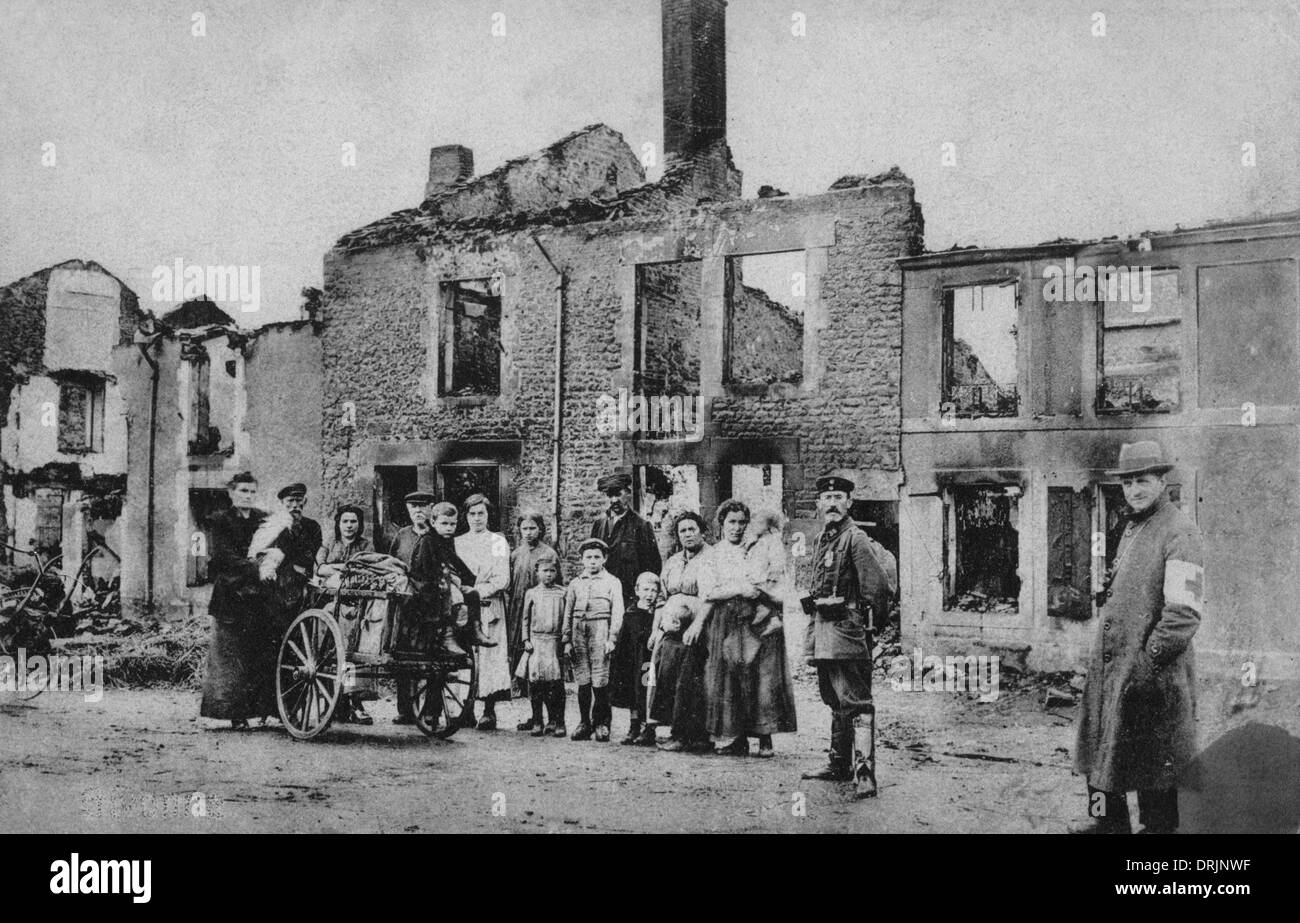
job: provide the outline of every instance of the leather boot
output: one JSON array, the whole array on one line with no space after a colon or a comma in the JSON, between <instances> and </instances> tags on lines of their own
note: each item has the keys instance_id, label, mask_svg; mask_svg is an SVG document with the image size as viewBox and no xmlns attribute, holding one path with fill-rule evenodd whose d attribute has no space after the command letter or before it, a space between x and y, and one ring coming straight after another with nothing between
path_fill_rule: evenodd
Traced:
<instances>
[{"instance_id":1,"label":"leather boot","mask_svg":"<svg viewBox=\"0 0 1300 923\"><path fill-rule=\"evenodd\" d=\"M849 724L849 739L846 744L844 729L845 721L833 713L830 740L830 751L828 763L824 767L803 772L800 778L812 780L833 781L847 781L850 777L850 759L852 752L852 728Z\"/></svg>"},{"instance_id":2,"label":"leather boot","mask_svg":"<svg viewBox=\"0 0 1300 923\"><path fill-rule=\"evenodd\" d=\"M869 738L868 754L864 757L860 751L853 750L854 756L852 774L856 798L876 797L878 791L875 768L875 722L874 707L871 711L862 716L867 727ZM854 724L849 723L850 746L854 743Z\"/></svg>"}]
</instances>

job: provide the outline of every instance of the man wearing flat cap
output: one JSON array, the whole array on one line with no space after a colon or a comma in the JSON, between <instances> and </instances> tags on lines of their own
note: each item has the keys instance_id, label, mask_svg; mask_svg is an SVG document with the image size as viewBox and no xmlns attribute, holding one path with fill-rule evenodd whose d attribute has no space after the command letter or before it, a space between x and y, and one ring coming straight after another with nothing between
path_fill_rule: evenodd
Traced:
<instances>
[{"instance_id":1,"label":"man wearing flat cap","mask_svg":"<svg viewBox=\"0 0 1300 923\"><path fill-rule=\"evenodd\" d=\"M896 576L881 565L886 553L850 519L849 510L854 484L846 478L830 474L817 479L818 507L825 524L812 551L814 558L810 592L800 601L809 617L805 646L807 658L817 669L820 696L832 712L829 762L825 767L803 773L803 778L831 781L853 781L857 797L874 797L877 793L875 766L875 715L872 691L873 618L885 616L896 588ZM869 736L867 756L856 749L856 723L864 720Z\"/></svg>"},{"instance_id":2,"label":"man wearing flat cap","mask_svg":"<svg viewBox=\"0 0 1300 923\"><path fill-rule=\"evenodd\" d=\"M314 573L316 555L323 543L321 526L318 522L305 516L304 511L307 488L303 483L294 483L286 486L277 493L277 498L290 519L290 524L282 547L285 553L282 586L284 593L283 603L290 616L295 617L306 604L305 594L308 582Z\"/></svg>"},{"instance_id":3,"label":"man wearing flat cap","mask_svg":"<svg viewBox=\"0 0 1300 923\"><path fill-rule=\"evenodd\" d=\"M1144 441L1121 446L1118 468L1106 472L1121 481L1127 506L1124 529L1097 601L1100 606L1098 632L1078 714L1075 770L1087 777L1090 824L1073 832L1131 833L1127 792L1136 790L1143 833L1173 833L1179 824L1176 781L1195 754L1195 682L1192 643L1204 611L1203 542L1197 525L1167 498L1165 476L1171 468L1158 442Z\"/></svg>"},{"instance_id":4,"label":"man wearing flat cap","mask_svg":"<svg viewBox=\"0 0 1300 923\"><path fill-rule=\"evenodd\" d=\"M597 490L607 498L607 513L596 520L591 531L591 537L602 540L609 548L605 569L619 580L623 588L624 602L629 606L635 602L635 586L637 577L643 572L661 573L662 562L653 526L632 509L632 479L626 473L612 473L597 479Z\"/></svg>"}]
</instances>

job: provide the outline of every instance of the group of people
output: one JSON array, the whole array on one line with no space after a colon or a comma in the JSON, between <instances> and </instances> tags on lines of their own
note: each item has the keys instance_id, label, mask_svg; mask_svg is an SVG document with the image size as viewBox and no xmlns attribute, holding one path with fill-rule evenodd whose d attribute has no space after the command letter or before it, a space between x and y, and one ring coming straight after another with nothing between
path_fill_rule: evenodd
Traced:
<instances>
[{"instance_id":1,"label":"group of people","mask_svg":"<svg viewBox=\"0 0 1300 923\"><path fill-rule=\"evenodd\" d=\"M496 731L498 703L523 694L530 698L531 717L516 727L535 736L568 737L565 681L576 683L579 715L571 739L609 741L614 707L630 712L624 745L729 755L773 756L772 735L797 731L797 724L783 612L792 590L779 513L761 510L756 516L737 498L719 504L711 527L697 512L681 512L671 524L674 552L663 562L653 527L632 509L631 477L617 472L597 480L607 506L577 550L582 566L566 585L542 515L527 510L516 516L517 546L490 530L491 501L481 493L468 497L459 509L422 490L404 497L410 523L386 539L382 550L405 566L410 592L394 650L427 651L437 646L473 665L473 683L458 719L462 726ZM213 517L210 559L213 631L200 714L246 728L250 718L275 715L274 668L279 637L310 597L309 579L337 576L345 562L377 551L365 534L365 511L353 505L339 507L328 542L317 523L303 515L306 487L295 483L278 492L281 509L269 515L255 508L257 481L247 472L230 480L231 508ZM813 591L803 602L809 617L806 654L817 664L822 695L834 712L830 765L807 776L874 783L874 754L864 757L853 746L853 720L871 712L871 612L886 612L895 589L893 559L851 522L847 512L852 483L828 476L817 483L826 529L818 539ZM340 705L339 720L371 725L364 702L377 697L377 683L366 680L347 693ZM410 688L398 683L396 724L415 721Z\"/></svg>"},{"instance_id":2,"label":"group of people","mask_svg":"<svg viewBox=\"0 0 1300 923\"><path fill-rule=\"evenodd\" d=\"M783 611L792 591L778 516L729 498L717 507L713 529L695 512L683 512L671 523L675 551L663 562L652 526L632 509L631 479L612 473L596 483L608 506L578 550L582 568L566 585L542 515L525 511L517 517L518 546L488 529L492 501L476 493L458 508L419 490L404 498L411 521L387 542L385 551L405 565L412 593L397 649L426 650L435 644L473 664L475 681L459 721L485 731L497 729L496 703L527 693L533 714L516 728L538 736L567 736L565 681L576 682L579 720L571 739L609 741L613 707L630 711L626 745L729 755L773 755L772 735L797 730ZM1178 826L1176 779L1195 751L1192 643L1204 606L1201 534L1192 521L1166 498L1165 476L1171 467L1154 441L1122 446L1118 470L1127 503L1124 532L1099 599L1098 637L1079 712L1075 768L1088 779L1090 832L1130 831L1126 792L1136 789L1145 830L1168 833ZM282 508L269 515L254 507L258 483L245 472L228 483L232 507L211 519L212 635L200 714L247 728L249 718L275 715L274 670L279 639L304 602L312 574L328 579L346 561L375 550L364 536L365 514L358 506L343 506L335 513L333 539L325 543L319 525L303 516L306 488L293 483L277 493ZM850 782L862 798L876 794L872 649L876 618L887 612L897 591L895 560L849 516L853 482L830 474L816 482L823 527L812 548L811 584L797 601L808 617L804 651L832 717L828 763L803 778ZM377 692L373 682L347 694L342 719L372 724L363 704ZM399 683L397 723L415 721L410 692ZM865 754L858 748L857 729L868 734ZM468 530L456 535L462 513Z\"/></svg>"}]
</instances>

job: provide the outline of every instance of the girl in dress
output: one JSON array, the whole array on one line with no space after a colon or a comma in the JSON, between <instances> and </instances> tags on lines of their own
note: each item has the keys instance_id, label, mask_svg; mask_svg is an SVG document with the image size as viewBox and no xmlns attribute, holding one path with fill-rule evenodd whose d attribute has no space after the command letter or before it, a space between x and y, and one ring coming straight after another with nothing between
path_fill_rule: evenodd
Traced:
<instances>
[{"instance_id":1,"label":"girl in dress","mask_svg":"<svg viewBox=\"0 0 1300 923\"><path fill-rule=\"evenodd\" d=\"M546 736L565 737L567 732L565 720L565 691L562 668L565 644L563 632L565 589L557 584L559 565L557 557L553 555L538 558L536 566L537 584L525 592L522 619L523 647L527 657L527 672L532 710L531 737ZM543 724L543 706L548 720Z\"/></svg>"}]
</instances>

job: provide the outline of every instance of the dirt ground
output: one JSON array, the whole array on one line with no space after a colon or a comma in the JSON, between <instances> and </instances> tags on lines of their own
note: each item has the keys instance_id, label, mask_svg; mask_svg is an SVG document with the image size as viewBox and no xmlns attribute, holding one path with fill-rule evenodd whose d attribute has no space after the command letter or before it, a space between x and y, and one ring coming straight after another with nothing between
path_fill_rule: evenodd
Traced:
<instances>
[{"instance_id":1,"label":"dirt ground","mask_svg":"<svg viewBox=\"0 0 1300 923\"><path fill-rule=\"evenodd\" d=\"M690 755L619 746L628 713L615 711L614 741L604 743L532 738L512 729L528 712L522 699L500 707L500 732L461 731L448 741L429 741L413 728L392 726L393 698L373 703L374 727L336 726L312 742L294 742L276 723L241 734L199 717L195 691L108 689L99 703L85 703L79 694L46 692L27 704L0 695L0 831L7 832L403 832L1064 832L1083 805L1084 781L1070 773L1073 706L1044 710L1041 687L1026 684L986 703L955 693L895 690L878 674L880 798L855 802L847 785L800 781L800 770L823 762L830 718L806 676L797 683L799 734L777 736L774 760ZM1267 686L1244 700L1231 682L1202 680L1200 734L1205 747L1194 790L1182 793L1184 830L1296 830L1300 825L1300 698L1294 689ZM570 730L577 709L570 689Z\"/></svg>"}]
</instances>

